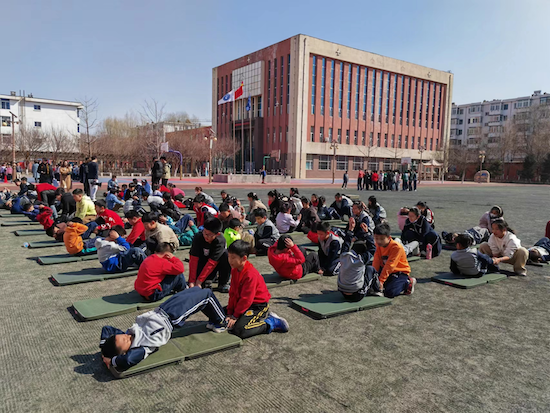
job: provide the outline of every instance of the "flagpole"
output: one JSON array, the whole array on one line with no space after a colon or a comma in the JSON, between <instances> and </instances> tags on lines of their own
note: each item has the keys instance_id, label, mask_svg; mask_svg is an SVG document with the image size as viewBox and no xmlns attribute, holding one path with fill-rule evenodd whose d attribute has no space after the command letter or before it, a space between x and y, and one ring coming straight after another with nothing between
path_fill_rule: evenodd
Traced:
<instances>
[{"instance_id":1,"label":"flagpole","mask_svg":"<svg viewBox=\"0 0 550 413\"><path fill-rule=\"evenodd\" d=\"M251 121L252 113L252 100L250 99L249 119L249 126L250 130L249 137L249 164L251 172L253 173L252 168L252 125Z\"/></svg>"},{"instance_id":2,"label":"flagpole","mask_svg":"<svg viewBox=\"0 0 550 413\"><path fill-rule=\"evenodd\" d=\"M235 175L236 171L236 156L235 137L235 99L233 99L233 109L232 113L233 129L233 172Z\"/></svg>"},{"instance_id":3,"label":"flagpole","mask_svg":"<svg viewBox=\"0 0 550 413\"><path fill-rule=\"evenodd\" d=\"M245 157L244 152L244 104L243 106L244 101L245 100L241 99L241 128L241 174L243 174L245 169L244 166Z\"/></svg>"}]
</instances>

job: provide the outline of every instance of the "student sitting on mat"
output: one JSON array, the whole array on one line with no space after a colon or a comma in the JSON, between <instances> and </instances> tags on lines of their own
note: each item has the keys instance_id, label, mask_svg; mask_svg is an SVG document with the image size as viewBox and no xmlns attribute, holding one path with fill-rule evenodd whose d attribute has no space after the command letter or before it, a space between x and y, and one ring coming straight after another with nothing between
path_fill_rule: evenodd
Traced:
<instances>
[{"instance_id":1,"label":"student sitting on mat","mask_svg":"<svg viewBox=\"0 0 550 413\"><path fill-rule=\"evenodd\" d=\"M97 253L97 250L95 246L95 239L91 239L89 238L84 241L82 235L89 231L89 227L83 224L81 219L74 217L68 222L63 235L63 241L68 253L72 255L79 256L89 255Z\"/></svg>"},{"instance_id":2,"label":"student sitting on mat","mask_svg":"<svg viewBox=\"0 0 550 413\"><path fill-rule=\"evenodd\" d=\"M538 241L535 245L528 250L529 254L529 260L535 263L546 263L550 261L550 240L548 237L544 237Z\"/></svg>"},{"instance_id":3,"label":"student sitting on mat","mask_svg":"<svg viewBox=\"0 0 550 413\"><path fill-rule=\"evenodd\" d=\"M81 219L85 225L86 224L96 219L96 214L95 206L92 200L86 195L85 195L83 190L79 188L72 191L74 199L76 203L76 209L75 216Z\"/></svg>"},{"instance_id":4,"label":"student sitting on mat","mask_svg":"<svg viewBox=\"0 0 550 413\"><path fill-rule=\"evenodd\" d=\"M293 232L297 227L301 218L300 214L297 220L294 219L290 212L291 212L292 207L289 202L284 202L281 208L281 211L277 214L276 219L276 226L280 234L289 233Z\"/></svg>"},{"instance_id":5,"label":"student sitting on mat","mask_svg":"<svg viewBox=\"0 0 550 413\"><path fill-rule=\"evenodd\" d=\"M189 316L200 311L208 317L209 321L206 327L217 333L225 332L225 314L222 307L213 293L210 289L202 289L198 287L182 290L153 310L137 316L134 324L125 332L111 326L102 327L100 345L103 361L108 368L114 367L118 371L124 371L136 365L169 341L174 327L182 327Z\"/></svg>"},{"instance_id":6,"label":"student sitting on mat","mask_svg":"<svg viewBox=\"0 0 550 413\"><path fill-rule=\"evenodd\" d=\"M332 216L336 219L342 219L346 214L349 218L352 213L351 209L351 205L346 198L342 198L344 197L339 193L335 193L335 200L330 206L333 210Z\"/></svg>"},{"instance_id":7,"label":"student sitting on mat","mask_svg":"<svg viewBox=\"0 0 550 413\"><path fill-rule=\"evenodd\" d=\"M374 223L372 219L369 214L365 211L365 207L363 203L359 201L355 201L352 206L352 214L350 217L348 225L348 230L350 230L354 233L355 240L364 241L370 244L374 247L374 242L372 236L372 232L374 229ZM361 225L362 223L366 224L366 230L364 229L365 227ZM352 221L354 224L352 229L351 229Z\"/></svg>"},{"instance_id":8,"label":"student sitting on mat","mask_svg":"<svg viewBox=\"0 0 550 413\"><path fill-rule=\"evenodd\" d=\"M480 244L484 242L487 242L490 236L490 232L488 229L477 226L464 231L472 237L473 245ZM449 246L454 246L456 243L456 239L460 233L450 233L443 231L441 235L442 240Z\"/></svg>"},{"instance_id":9,"label":"student sitting on mat","mask_svg":"<svg viewBox=\"0 0 550 413\"><path fill-rule=\"evenodd\" d=\"M481 217L479 223L479 227L486 229L490 232L492 231L492 223L495 219L502 218L504 213L502 207L495 205Z\"/></svg>"},{"instance_id":10,"label":"student sitting on mat","mask_svg":"<svg viewBox=\"0 0 550 413\"><path fill-rule=\"evenodd\" d=\"M73 196L70 192L65 192L64 188L58 188L55 192L55 207L57 215L65 219L72 216L76 213L76 203Z\"/></svg>"},{"instance_id":11,"label":"student sitting on mat","mask_svg":"<svg viewBox=\"0 0 550 413\"><path fill-rule=\"evenodd\" d=\"M148 250L152 252L156 251L156 246L161 243L171 243L175 251L179 246L179 241L173 230L169 227L158 222L159 218L159 214L155 212L148 212L141 218L145 228L145 237Z\"/></svg>"},{"instance_id":12,"label":"student sitting on mat","mask_svg":"<svg viewBox=\"0 0 550 413\"><path fill-rule=\"evenodd\" d=\"M487 242L480 244L479 251L493 258L494 265L505 263L513 265L515 274L526 276L527 272L525 267L529 254L526 248L521 247L521 242L517 237L514 232L502 218L496 218L492 224L492 234Z\"/></svg>"},{"instance_id":13,"label":"student sitting on mat","mask_svg":"<svg viewBox=\"0 0 550 413\"><path fill-rule=\"evenodd\" d=\"M257 256L266 256L269 248L276 243L280 236L280 234L278 230L271 220L268 219L266 210L258 208L254 211L255 219L257 224L257 228L254 236L255 244L255 251Z\"/></svg>"},{"instance_id":14,"label":"student sitting on mat","mask_svg":"<svg viewBox=\"0 0 550 413\"><path fill-rule=\"evenodd\" d=\"M330 223L326 222L321 222L317 227L318 240L320 248L318 253L320 264L320 269L319 273L326 276L332 276L339 261L339 257L343 241L343 240L334 233L331 228Z\"/></svg>"},{"instance_id":15,"label":"student sitting on mat","mask_svg":"<svg viewBox=\"0 0 550 413\"><path fill-rule=\"evenodd\" d=\"M286 320L269 311L269 301L271 297L263 277L247 259L250 252L250 245L244 241L238 239L228 249L232 281L229 293L229 300L226 310L226 321L228 330L242 339L248 338L260 334L268 334L275 331L288 332L289 326Z\"/></svg>"},{"instance_id":16,"label":"student sitting on mat","mask_svg":"<svg viewBox=\"0 0 550 413\"><path fill-rule=\"evenodd\" d=\"M181 217L181 212L179 211L179 207L176 206L172 200L169 192L165 192L162 196L164 203L159 206L159 210L165 215L170 217L177 222Z\"/></svg>"},{"instance_id":17,"label":"student sitting on mat","mask_svg":"<svg viewBox=\"0 0 550 413\"><path fill-rule=\"evenodd\" d=\"M401 239L402 242L405 246L413 241L417 241L420 245L420 249L422 253L426 254L426 248L428 244L432 245L432 257L436 257L440 254L442 247L440 237L430 225L424 216L420 212L418 208L412 207L409 211L408 218L403 229Z\"/></svg>"},{"instance_id":18,"label":"student sitting on mat","mask_svg":"<svg viewBox=\"0 0 550 413\"><path fill-rule=\"evenodd\" d=\"M416 206L420 211L422 215L430 225L434 230L435 228L435 218L433 212L428 206L425 202L419 201L416 205Z\"/></svg>"},{"instance_id":19,"label":"student sitting on mat","mask_svg":"<svg viewBox=\"0 0 550 413\"><path fill-rule=\"evenodd\" d=\"M173 255L174 251L169 243L163 243L157 245L155 252L145 259L139 268L138 274L134 284L134 289L143 297L149 301L157 301L174 292L176 293L187 288L186 281L184 275L184 266L182 261Z\"/></svg>"},{"instance_id":20,"label":"student sitting on mat","mask_svg":"<svg viewBox=\"0 0 550 413\"><path fill-rule=\"evenodd\" d=\"M302 209L300 213L301 217L297 230L301 231L305 234L308 234L315 225L321 221L317 213L317 209L312 205L307 197L302 197L301 200L302 205Z\"/></svg>"},{"instance_id":21,"label":"student sitting on mat","mask_svg":"<svg viewBox=\"0 0 550 413\"><path fill-rule=\"evenodd\" d=\"M232 208L228 203L222 203L219 207L219 212L217 217L219 218L222 223L224 230L229 227L230 221L233 219L238 219L241 223L243 218L241 213L236 209Z\"/></svg>"},{"instance_id":22,"label":"student sitting on mat","mask_svg":"<svg viewBox=\"0 0 550 413\"><path fill-rule=\"evenodd\" d=\"M376 250L373 261L372 268L377 273L380 284L384 294L387 298L392 298L401 294L409 295L413 293L416 282L416 278L410 276L411 271L404 248L401 244L392 239L390 227L388 224L381 224L375 227L374 233L374 237L376 244Z\"/></svg>"},{"instance_id":23,"label":"student sitting on mat","mask_svg":"<svg viewBox=\"0 0 550 413\"><path fill-rule=\"evenodd\" d=\"M126 239L131 246L135 247L139 247L145 243L145 228L141 217L137 211L131 210L126 213L125 217L129 225L131 225L132 230Z\"/></svg>"},{"instance_id":24,"label":"student sitting on mat","mask_svg":"<svg viewBox=\"0 0 550 413\"><path fill-rule=\"evenodd\" d=\"M373 258L373 254L367 250L364 244L352 244L353 232L347 231L341 251L340 260L336 270L338 277L337 281L338 289L342 294L346 301L355 302L359 301L369 294L376 295L381 295L381 287L378 279L378 275L372 266L367 265Z\"/></svg>"},{"instance_id":25,"label":"student sitting on mat","mask_svg":"<svg viewBox=\"0 0 550 413\"><path fill-rule=\"evenodd\" d=\"M181 247L182 246L188 246L192 245L193 240L195 236L199 231L197 227L192 219L191 218L188 222L187 229L185 229L182 233L180 230L180 232L176 234L178 238Z\"/></svg>"},{"instance_id":26,"label":"student sitting on mat","mask_svg":"<svg viewBox=\"0 0 550 413\"><path fill-rule=\"evenodd\" d=\"M406 207L401 207L397 214L397 216L398 226L401 231L403 231L406 221L407 221L410 208L405 206Z\"/></svg>"},{"instance_id":27,"label":"student sitting on mat","mask_svg":"<svg viewBox=\"0 0 550 413\"><path fill-rule=\"evenodd\" d=\"M242 224L240 220L236 218L229 219L229 223L223 234L226 241L227 247L237 240L241 240L241 236L240 229L242 228ZM227 204L222 204L222 206L225 205ZM221 207L220 208L220 214L221 212Z\"/></svg>"},{"instance_id":28,"label":"student sitting on mat","mask_svg":"<svg viewBox=\"0 0 550 413\"><path fill-rule=\"evenodd\" d=\"M376 196L370 196L368 200L368 210L373 220L375 225L386 222L387 218L387 214L385 210L377 201Z\"/></svg>"},{"instance_id":29,"label":"student sitting on mat","mask_svg":"<svg viewBox=\"0 0 550 413\"><path fill-rule=\"evenodd\" d=\"M94 203L97 216L96 221L98 224L97 231L103 231L108 230L116 226L120 226L124 227L124 223L120 215L113 211L107 208L106 202L103 200L98 200Z\"/></svg>"},{"instance_id":30,"label":"student sitting on mat","mask_svg":"<svg viewBox=\"0 0 550 413\"><path fill-rule=\"evenodd\" d=\"M139 267L146 257L142 249L131 247L127 241L122 237L127 234L122 226L116 226L110 229L109 234L106 238L96 238L94 244L97 249L98 259L105 272L109 273L124 272L131 266L135 266Z\"/></svg>"},{"instance_id":31,"label":"student sitting on mat","mask_svg":"<svg viewBox=\"0 0 550 413\"><path fill-rule=\"evenodd\" d=\"M493 265L493 259L487 255L482 253L471 247L474 241L472 237L469 234L466 233L460 234L455 238L456 251L452 253L451 257L450 268L453 274L468 277L481 277L489 271L494 272L498 272L498 266Z\"/></svg>"},{"instance_id":32,"label":"student sitting on mat","mask_svg":"<svg viewBox=\"0 0 550 413\"><path fill-rule=\"evenodd\" d=\"M105 199L106 205L109 210L117 211L126 204L125 203L125 202L119 199L117 195L118 193L118 188L116 187L112 187L114 188L110 188Z\"/></svg>"},{"instance_id":33,"label":"student sitting on mat","mask_svg":"<svg viewBox=\"0 0 550 413\"><path fill-rule=\"evenodd\" d=\"M283 234L278 240L276 244L269 248L268 253L269 263L282 278L293 280L297 280L310 273L318 273L320 269L319 258L317 253L313 252L307 253L305 249L296 245L290 235Z\"/></svg>"},{"instance_id":34,"label":"student sitting on mat","mask_svg":"<svg viewBox=\"0 0 550 413\"><path fill-rule=\"evenodd\" d=\"M211 217L217 217L219 212L211 206L207 204L205 199L204 194L198 194L193 200L193 209L196 213L196 222L199 227L203 226L204 222Z\"/></svg>"},{"instance_id":35,"label":"student sitting on mat","mask_svg":"<svg viewBox=\"0 0 550 413\"><path fill-rule=\"evenodd\" d=\"M194 237L190 251L189 266L189 286L192 287L196 285L206 288L210 287L215 278L216 274L218 275L218 291L225 293L229 292L230 268L227 255L226 243L225 239L221 233L222 225L218 218L209 218L204 224L204 229Z\"/></svg>"}]
</instances>

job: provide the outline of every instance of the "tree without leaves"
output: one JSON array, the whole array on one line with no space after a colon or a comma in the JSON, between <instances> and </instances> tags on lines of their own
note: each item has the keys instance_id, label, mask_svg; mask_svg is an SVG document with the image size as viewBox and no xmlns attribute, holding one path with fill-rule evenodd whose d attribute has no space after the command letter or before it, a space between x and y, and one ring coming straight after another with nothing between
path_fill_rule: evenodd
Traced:
<instances>
[{"instance_id":1,"label":"tree without leaves","mask_svg":"<svg viewBox=\"0 0 550 413\"><path fill-rule=\"evenodd\" d=\"M75 152L77 149L74 137L62 129L58 127L51 127L45 134L47 145L52 152L52 158L54 165L57 161L57 156L69 152Z\"/></svg>"},{"instance_id":2,"label":"tree without leaves","mask_svg":"<svg viewBox=\"0 0 550 413\"><path fill-rule=\"evenodd\" d=\"M17 150L24 155L27 165L32 160L39 156L39 153L43 151L47 140L42 130L35 128L27 128L22 124L15 137L15 141Z\"/></svg>"},{"instance_id":3,"label":"tree without leaves","mask_svg":"<svg viewBox=\"0 0 550 413\"><path fill-rule=\"evenodd\" d=\"M142 151L151 157L154 156L159 157L161 154L161 143L165 141L164 131L162 123L164 120L164 109L166 105L165 103L161 104L155 99L145 100L141 107L139 113L141 120L142 126L139 127L139 133L138 135L142 143Z\"/></svg>"},{"instance_id":4,"label":"tree without leaves","mask_svg":"<svg viewBox=\"0 0 550 413\"><path fill-rule=\"evenodd\" d=\"M461 176L461 180L464 181L468 165L476 161L475 156L477 154L477 150L470 149L465 145L459 144L461 145L454 145L449 148L449 153L448 157L449 169L455 168L456 174Z\"/></svg>"},{"instance_id":5,"label":"tree without leaves","mask_svg":"<svg viewBox=\"0 0 550 413\"><path fill-rule=\"evenodd\" d=\"M81 133L81 140L89 156L93 155L92 154L92 146L98 138L98 136L91 134L93 130L97 125L98 120L97 116L97 112L98 106L97 99L85 97L81 100L82 106L80 110L80 116L81 122L84 126L84 134Z\"/></svg>"}]
</instances>

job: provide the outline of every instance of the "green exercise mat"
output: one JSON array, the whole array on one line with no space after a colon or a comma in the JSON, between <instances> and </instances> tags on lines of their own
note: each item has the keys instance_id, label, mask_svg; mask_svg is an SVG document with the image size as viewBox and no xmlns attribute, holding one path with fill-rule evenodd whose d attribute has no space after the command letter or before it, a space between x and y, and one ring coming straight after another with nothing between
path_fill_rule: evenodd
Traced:
<instances>
[{"instance_id":1,"label":"green exercise mat","mask_svg":"<svg viewBox=\"0 0 550 413\"><path fill-rule=\"evenodd\" d=\"M68 254L59 255L43 256L37 258L37 262L42 265L48 265L68 263L74 262L98 260L97 254L88 255L82 256L76 256Z\"/></svg>"},{"instance_id":2,"label":"green exercise mat","mask_svg":"<svg viewBox=\"0 0 550 413\"><path fill-rule=\"evenodd\" d=\"M135 366L123 372L119 372L114 368L109 369L116 378L123 378L146 372L152 371L175 363L208 355L213 353L238 347L242 345L242 340L236 336L226 332L222 333L215 333L207 329L205 324L201 324L187 328L175 329L169 342L157 351Z\"/></svg>"},{"instance_id":3,"label":"green exercise mat","mask_svg":"<svg viewBox=\"0 0 550 413\"><path fill-rule=\"evenodd\" d=\"M22 214L1 213L3 214L0 214L0 218L15 218L20 219L24 217L24 214L20 213Z\"/></svg>"},{"instance_id":4,"label":"green exercise mat","mask_svg":"<svg viewBox=\"0 0 550 413\"><path fill-rule=\"evenodd\" d=\"M297 280L291 280L283 278L275 272L271 274L262 275L269 290L270 289L290 285L298 283L303 283L315 281L319 280L322 277L318 274L314 273L307 274L303 277Z\"/></svg>"},{"instance_id":5,"label":"green exercise mat","mask_svg":"<svg viewBox=\"0 0 550 413\"><path fill-rule=\"evenodd\" d=\"M191 249L191 245L185 246L181 246L181 244L178 248L178 250L189 250Z\"/></svg>"},{"instance_id":6,"label":"green exercise mat","mask_svg":"<svg viewBox=\"0 0 550 413\"><path fill-rule=\"evenodd\" d=\"M158 305L167 300L170 296L165 297L161 300L154 302L148 302L140 295L135 291L119 294L93 299L89 299L75 302L72 306L72 311L79 320L88 321L111 317L118 315L157 307Z\"/></svg>"},{"instance_id":7,"label":"green exercise mat","mask_svg":"<svg viewBox=\"0 0 550 413\"><path fill-rule=\"evenodd\" d=\"M368 296L357 302L349 302L345 301L342 295L339 291L307 297L297 300L292 300L292 307L316 319L320 319L363 310L392 304L391 300L385 297L372 296Z\"/></svg>"},{"instance_id":8,"label":"green exercise mat","mask_svg":"<svg viewBox=\"0 0 550 413\"><path fill-rule=\"evenodd\" d=\"M0 224L3 227L22 226L33 225L40 225L40 223L38 222L34 222L29 220L23 221L24 220L20 221L16 221L4 222Z\"/></svg>"},{"instance_id":9,"label":"green exercise mat","mask_svg":"<svg viewBox=\"0 0 550 413\"><path fill-rule=\"evenodd\" d=\"M486 274L478 278L458 276L451 273L446 273L444 274L436 275L431 278L433 281L444 284L459 288L465 289L472 288L489 283L495 283L502 280L506 279L507 277L505 274L495 273Z\"/></svg>"},{"instance_id":10,"label":"green exercise mat","mask_svg":"<svg viewBox=\"0 0 550 413\"><path fill-rule=\"evenodd\" d=\"M34 236L43 234L45 235L46 234L44 230L40 228L41 229L32 229L22 230L18 230L14 232L16 236Z\"/></svg>"},{"instance_id":11,"label":"green exercise mat","mask_svg":"<svg viewBox=\"0 0 550 413\"><path fill-rule=\"evenodd\" d=\"M410 256L408 257L407 258L408 262L411 263L409 262L419 261L423 259L422 257L418 256Z\"/></svg>"},{"instance_id":12,"label":"green exercise mat","mask_svg":"<svg viewBox=\"0 0 550 413\"><path fill-rule=\"evenodd\" d=\"M38 248L59 247L60 246L64 247L66 245L62 242L60 242L53 240L42 240L44 241L39 241L31 242L27 243L29 248L35 249Z\"/></svg>"},{"instance_id":13,"label":"green exercise mat","mask_svg":"<svg viewBox=\"0 0 550 413\"><path fill-rule=\"evenodd\" d=\"M50 280L55 286L61 286L98 281L102 281L110 279L120 278L137 275L139 269L133 269L125 272L113 273L105 273L102 268L90 268L79 271L53 274L51 275Z\"/></svg>"}]
</instances>

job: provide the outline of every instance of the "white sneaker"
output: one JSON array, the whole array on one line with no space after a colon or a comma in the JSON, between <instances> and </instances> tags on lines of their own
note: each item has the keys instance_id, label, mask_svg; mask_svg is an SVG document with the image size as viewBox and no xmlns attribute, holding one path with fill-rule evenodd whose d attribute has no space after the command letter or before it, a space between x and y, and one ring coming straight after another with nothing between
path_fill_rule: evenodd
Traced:
<instances>
[{"instance_id":1,"label":"white sneaker","mask_svg":"<svg viewBox=\"0 0 550 413\"><path fill-rule=\"evenodd\" d=\"M221 333L226 331L227 329L225 325L221 324L207 323L206 328L216 333Z\"/></svg>"},{"instance_id":2,"label":"white sneaker","mask_svg":"<svg viewBox=\"0 0 550 413\"><path fill-rule=\"evenodd\" d=\"M412 283L411 289L409 295L413 294L414 292L415 286L417 282L417 279L413 277L411 277Z\"/></svg>"}]
</instances>

